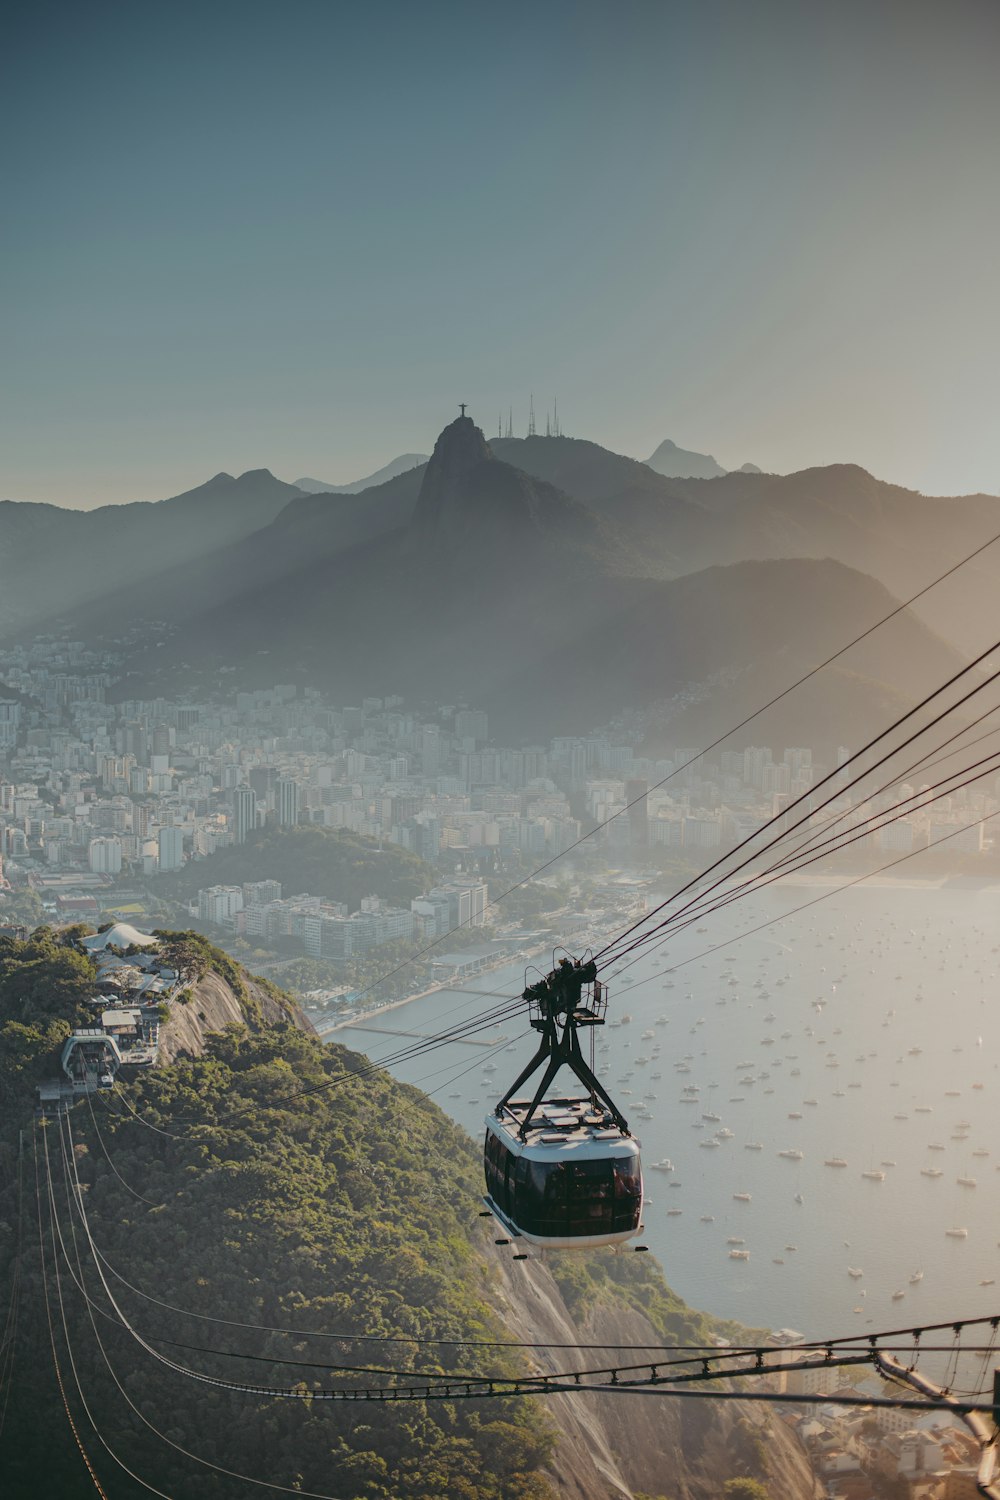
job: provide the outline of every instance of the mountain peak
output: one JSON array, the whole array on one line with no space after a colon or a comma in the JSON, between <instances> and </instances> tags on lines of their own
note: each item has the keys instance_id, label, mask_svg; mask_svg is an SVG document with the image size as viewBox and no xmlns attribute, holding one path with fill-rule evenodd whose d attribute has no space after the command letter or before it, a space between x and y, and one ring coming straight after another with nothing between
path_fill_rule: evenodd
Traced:
<instances>
[{"instance_id":1,"label":"mountain peak","mask_svg":"<svg viewBox=\"0 0 1000 1500\"><path fill-rule=\"evenodd\" d=\"M470 504L481 487L481 476L477 473L483 465L494 463L494 456L482 432L470 417L463 414L442 430L424 472L413 519L420 532L427 536L445 538L466 526Z\"/></svg>"},{"instance_id":2,"label":"mountain peak","mask_svg":"<svg viewBox=\"0 0 1000 1500\"><path fill-rule=\"evenodd\" d=\"M682 449L670 438L664 440L646 461L647 466L666 477L677 478L712 478L721 476L727 471L710 455Z\"/></svg>"}]
</instances>

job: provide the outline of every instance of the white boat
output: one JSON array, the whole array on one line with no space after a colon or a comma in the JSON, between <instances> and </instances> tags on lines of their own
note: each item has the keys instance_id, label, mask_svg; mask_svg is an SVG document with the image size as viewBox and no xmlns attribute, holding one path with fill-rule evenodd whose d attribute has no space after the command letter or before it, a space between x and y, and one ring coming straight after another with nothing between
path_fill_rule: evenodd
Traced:
<instances>
[{"instance_id":1,"label":"white boat","mask_svg":"<svg viewBox=\"0 0 1000 1500\"><path fill-rule=\"evenodd\" d=\"M905 1296L905 1291L898 1289L892 1293L892 1300L897 1301L903 1299Z\"/></svg>"},{"instance_id":2,"label":"white boat","mask_svg":"<svg viewBox=\"0 0 1000 1500\"><path fill-rule=\"evenodd\" d=\"M674 1164L667 1156L660 1161L652 1164L652 1170L663 1172L670 1172L674 1171Z\"/></svg>"},{"instance_id":3,"label":"white boat","mask_svg":"<svg viewBox=\"0 0 1000 1500\"><path fill-rule=\"evenodd\" d=\"M798 1161L803 1159L804 1153L796 1149L783 1149L778 1151L778 1155L783 1158Z\"/></svg>"},{"instance_id":4,"label":"white boat","mask_svg":"<svg viewBox=\"0 0 1000 1500\"><path fill-rule=\"evenodd\" d=\"M977 1185L977 1181L973 1176L963 1175L956 1179L958 1184L968 1188L975 1188Z\"/></svg>"},{"instance_id":5,"label":"white boat","mask_svg":"<svg viewBox=\"0 0 1000 1500\"><path fill-rule=\"evenodd\" d=\"M764 1148L762 1142L746 1142L744 1145L744 1149L754 1151L762 1151Z\"/></svg>"},{"instance_id":6,"label":"white boat","mask_svg":"<svg viewBox=\"0 0 1000 1500\"><path fill-rule=\"evenodd\" d=\"M737 1201L748 1203L752 1201L751 1194L746 1192L737 1192L732 1195L734 1200Z\"/></svg>"},{"instance_id":7,"label":"white boat","mask_svg":"<svg viewBox=\"0 0 1000 1500\"><path fill-rule=\"evenodd\" d=\"M863 1271L861 1268L853 1267L848 1267L848 1275L853 1279L859 1279L863 1278Z\"/></svg>"},{"instance_id":8,"label":"white boat","mask_svg":"<svg viewBox=\"0 0 1000 1500\"><path fill-rule=\"evenodd\" d=\"M930 1178L940 1178L943 1174L943 1170L938 1168L930 1167L921 1169L921 1175Z\"/></svg>"},{"instance_id":9,"label":"white boat","mask_svg":"<svg viewBox=\"0 0 1000 1500\"><path fill-rule=\"evenodd\" d=\"M966 1239L968 1236L968 1229L964 1227L949 1227L945 1232L946 1236L958 1239Z\"/></svg>"},{"instance_id":10,"label":"white boat","mask_svg":"<svg viewBox=\"0 0 1000 1500\"><path fill-rule=\"evenodd\" d=\"M846 1168L848 1164L846 1160L837 1156L836 1158L826 1158L824 1164L829 1167L840 1168Z\"/></svg>"},{"instance_id":11,"label":"white boat","mask_svg":"<svg viewBox=\"0 0 1000 1500\"><path fill-rule=\"evenodd\" d=\"M729 1257L737 1260L748 1261L750 1257L750 1251L743 1249L731 1249L729 1252Z\"/></svg>"},{"instance_id":12,"label":"white boat","mask_svg":"<svg viewBox=\"0 0 1000 1500\"><path fill-rule=\"evenodd\" d=\"M879 1169L869 1169L862 1172L861 1176L866 1179L881 1182L885 1180L886 1173Z\"/></svg>"},{"instance_id":13,"label":"white boat","mask_svg":"<svg viewBox=\"0 0 1000 1500\"><path fill-rule=\"evenodd\" d=\"M923 1273L922 1269L912 1273L909 1279L910 1284L914 1285L918 1284L922 1281L924 1273Z\"/></svg>"}]
</instances>

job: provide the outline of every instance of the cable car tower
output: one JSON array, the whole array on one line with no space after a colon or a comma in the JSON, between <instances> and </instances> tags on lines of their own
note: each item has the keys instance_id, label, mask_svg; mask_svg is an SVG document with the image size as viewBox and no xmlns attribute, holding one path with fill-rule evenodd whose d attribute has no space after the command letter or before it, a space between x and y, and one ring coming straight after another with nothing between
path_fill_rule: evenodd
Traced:
<instances>
[{"instance_id":1,"label":"cable car tower","mask_svg":"<svg viewBox=\"0 0 1000 1500\"><path fill-rule=\"evenodd\" d=\"M619 1244L635 1236L641 1228L642 1181L638 1147L620 1110L583 1056L578 1030L605 1025L608 992L598 979L596 963L563 958L547 977L525 988L522 998L528 1002L530 1025L540 1034L538 1050L487 1118L484 1162L487 1206L512 1235L544 1248L583 1248ZM563 1066L570 1069L587 1091L584 1098L546 1098L548 1090ZM532 1098L517 1099L514 1095L541 1068L545 1069Z\"/></svg>"}]
</instances>

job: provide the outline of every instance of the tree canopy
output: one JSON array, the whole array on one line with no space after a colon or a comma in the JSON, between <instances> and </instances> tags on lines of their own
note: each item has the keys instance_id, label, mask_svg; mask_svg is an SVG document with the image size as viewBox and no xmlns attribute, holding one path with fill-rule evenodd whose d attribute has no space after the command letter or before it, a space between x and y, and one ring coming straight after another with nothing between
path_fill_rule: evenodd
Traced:
<instances>
[{"instance_id":1,"label":"tree canopy","mask_svg":"<svg viewBox=\"0 0 1000 1500\"><path fill-rule=\"evenodd\" d=\"M406 906L433 883L436 871L418 856L393 844L378 846L375 841L347 831L308 825L291 828L267 827L252 831L245 843L222 848L206 858L154 878L155 891L175 899L190 899L199 889L218 884L236 885L270 879L281 882L284 896L305 892L358 909L363 896L378 895L391 904Z\"/></svg>"}]
</instances>

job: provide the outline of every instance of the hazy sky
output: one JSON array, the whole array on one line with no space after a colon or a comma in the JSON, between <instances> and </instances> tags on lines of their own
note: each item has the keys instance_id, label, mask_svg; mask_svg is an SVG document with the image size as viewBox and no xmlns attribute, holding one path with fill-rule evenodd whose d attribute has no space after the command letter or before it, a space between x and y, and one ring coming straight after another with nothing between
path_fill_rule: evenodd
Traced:
<instances>
[{"instance_id":1,"label":"hazy sky","mask_svg":"<svg viewBox=\"0 0 1000 1500\"><path fill-rule=\"evenodd\" d=\"M1 496L85 505L174 494L225 468L350 481L405 450L426 451L463 398L489 436L510 404L523 433L530 390L540 413L556 394L565 431L643 458L667 435L732 467L747 459L781 471L844 459L928 492L1000 491L996 372L1000 348L1000 4L995 0L607 0L411 0L346 4L333 0L12 1L6 9L0 96L3 141Z\"/></svg>"}]
</instances>

